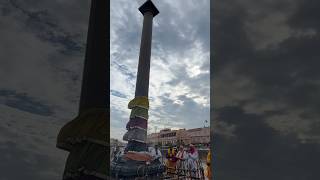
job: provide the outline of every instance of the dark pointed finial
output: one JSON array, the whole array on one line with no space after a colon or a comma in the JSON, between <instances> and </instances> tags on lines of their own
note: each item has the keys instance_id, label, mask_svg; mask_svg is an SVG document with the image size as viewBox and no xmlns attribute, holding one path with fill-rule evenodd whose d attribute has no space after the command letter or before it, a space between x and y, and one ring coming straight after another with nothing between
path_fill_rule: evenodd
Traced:
<instances>
[{"instance_id":1,"label":"dark pointed finial","mask_svg":"<svg viewBox=\"0 0 320 180\"><path fill-rule=\"evenodd\" d=\"M159 12L158 10L151 0L147 0L139 9L139 11L143 14L148 11L151 12L152 12L153 16L156 16Z\"/></svg>"}]
</instances>

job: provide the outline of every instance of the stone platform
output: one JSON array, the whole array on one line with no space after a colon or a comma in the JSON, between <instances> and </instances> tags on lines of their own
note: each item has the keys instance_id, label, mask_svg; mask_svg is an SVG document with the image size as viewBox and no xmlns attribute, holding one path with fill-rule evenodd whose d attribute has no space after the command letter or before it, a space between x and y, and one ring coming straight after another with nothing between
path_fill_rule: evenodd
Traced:
<instances>
[{"instance_id":1,"label":"stone platform","mask_svg":"<svg viewBox=\"0 0 320 180\"><path fill-rule=\"evenodd\" d=\"M158 160L153 161L148 164L146 162L140 161L129 160L122 157L119 157L119 158L111 162L110 167L110 172L112 179L116 179L131 180L142 178L144 179L147 177L148 180L156 179L160 179L163 175L163 173L165 170L165 166Z\"/></svg>"}]
</instances>

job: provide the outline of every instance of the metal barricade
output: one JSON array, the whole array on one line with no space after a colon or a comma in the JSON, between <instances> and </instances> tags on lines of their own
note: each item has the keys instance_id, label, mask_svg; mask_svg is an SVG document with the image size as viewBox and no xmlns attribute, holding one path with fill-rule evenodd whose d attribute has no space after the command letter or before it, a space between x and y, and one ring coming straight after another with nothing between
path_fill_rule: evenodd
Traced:
<instances>
[{"instance_id":1,"label":"metal barricade","mask_svg":"<svg viewBox=\"0 0 320 180\"><path fill-rule=\"evenodd\" d=\"M201 161L201 160L194 161L186 160L178 160L175 167L170 167L166 166L166 174L164 178L165 179L169 179L173 180L175 179L196 180L204 180L205 178L203 165Z\"/></svg>"}]
</instances>

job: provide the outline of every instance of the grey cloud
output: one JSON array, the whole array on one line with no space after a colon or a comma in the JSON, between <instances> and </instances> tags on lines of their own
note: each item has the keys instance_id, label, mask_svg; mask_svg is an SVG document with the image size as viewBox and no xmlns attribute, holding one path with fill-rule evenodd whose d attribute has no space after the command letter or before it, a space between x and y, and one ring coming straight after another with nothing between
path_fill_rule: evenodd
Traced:
<instances>
[{"instance_id":1,"label":"grey cloud","mask_svg":"<svg viewBox=\"0 0 320 180\"><path fill-rule=\"evenodd\" d=\"M13 91L5 90L0 90L0 98L2 97L4 98L3 103L4 104L10 107L16 108L20 110L45 116L49 116L53 115L51 108L44 104L43 104L24 94L20 94Z\"/></svg>"},{"instance_id":2,"label":"grey cloud","mask_svg":"<svg viewBox=\"0 0 320 180\"><path fill-rule=\"evenodd\" d=\"M160 97L163 102L163 106L161 111L161 115L164 116L168 115L172 115L176 116L177 122L183 123L181 128L185 127L186 128L191 128L202 127L204 121L209 119L209 108L205 108L200 106L194 100L183 95L178 97L179 100L183 102L183 105L175 104L174 101L166 97ZM170 118L170 119L169 123L173 125L174 125L174 121Z\"/></svg>"},{"instance_id":3,"label":"grey cloud","mask_svg":"<svg viewBox=\"0 0 320 180\"><path fill-rule=\"evenodd\" d=\"M306 29L310 28L319 31L319 26L320 28L318 21L319 14L318 7L320 6L319 1L313 0L308 0L306 1L296 1L298 2L297 4L298 8L297 9L290 18L289 17L288 24L291 26L289 27L300 29Z\"/></svg>"},{"instance_id":4,"label":"grey cloud","mask_svg":"<svg viewBox=\"0 0 320 180\"><path fill-rule=\"evenodd\" d=\"M19 93L27 93L34 98L39 98L43 101L50 99L51 102L45 102L54 107L54 111L61 109L68 111L73 103L76 107L77 100L74 96L78 97L81 73L82 69L82 62L78 60L83 58L84 53L82 50L82 45L80 35L87 33L76 30L66 30L57 19L56 14L50 13L52 10L45 10L46 4L42 1L44 8L35 4L32 8L20 1L8 1L2 4L5 8L10 9L10 13L5 13L1 23L5 26L2 30L3 40L3 50L2 57L3 69L2 73L7 73L3 85L7 89L15 90L19 89ZM40 90L43 96L36 95ZM26 65L20 62L28 62ZM83 19L82 25L86 23ZM20 53L13 53L17 51Z\"/></svg>"},{"instance_id":5,"label":"grey cloud","mask_svg":"<svg viewBox=\"0 0 320 180\"><path fill-rule=\"evenodd\" d=\"M44 41L48 41L54 45L57 46L57 45L62 47L61 52L64 53L76 53L80 52L84 50L84 42L79 41L83 35L79 33L71 33L66 31L57 24L57 21L52 14L49 14L48 10L35 10L31 11L26 9L16 2L12 0L9 0L10 4L6 4L12 7L12 11L19 15L17 20L20 20L29 31L37 36ZM11 14L6 14L9 15Z\"/></svg>"},{"instance_id":6,"label":"grey cloud","mask_svg":"<svg viewBox=\"0 0 320 180\"><path fill-rule=\"evenodd\" d=\"M213 61L213 94L212 101L215 105L214 114L212 121L223 122L234 127L233 134L233 139L224 135L217 130L213 136L216 153L216 178L227 179L313 179L319 176L315 167L319 157L319 142L316 138L318 134L316 130L319 126L317 106L319 108L319 79L320 75L317 69L319 56L319 37L317 24L315 18L318 11L314 11L318 4L314 1L303 2L299 1L263 1L259 2L248 0L250 1L224 1L214 3L213 12ZM300 137L315 138L305 143ZM313 29L314 33L304 33L309 29Z\"/></svg>"},{"instance_id":7,"label":"grey cloud","mask_svg":"<svg viewBox=\"0 0 320 180\"><path fill-rule=\"evenodd\" d=\"M319 145L310 143L308 144L301 144L293 134L283 136L275 131L263 121L261 121L261 117L254 114L248 114L246 113L238 107L224 107L219 113L217 119L223 118L229 122L234 123L237 127L234 133L236 135L232 138L226 139L226 137L216 134L214 137L216 148L216 177L230 179L248 179L252 178L257 179L307 179L316 177L319 174L315 172L316 163L319 158L316 154L319 150Z\"/></svg>"},{"instance_id":8,"label":"grey cloud","mask_svg":"<svg viewBox=\"0 0 320 180\"><path fill-rule=\"evenodd\" d=\"M315 107L318 97L315 95L318 88L317 82L311 80L317 77L318 72L315 67L319 66L315 59L318 55L316 49L310 47L318 47L317 37L290 37L280 43L275 47L266 48L261 50L256 50L245 31L244 26L247 19L251 19L245 15L239 15L240 18L233 17L231 23L225 18L230 16L230 14L227 15L223 14L221 19L217 19L216 30L216 50L214 66L216 66L215 77L220 79L220 72L226 67L230 67L226 64L229 63L234 67L234 73L240 77L244 77L253 83L256 93L254 98L258 98L261 102L270 100L279 101L286 104L288 108L300 108L305 109L306 105L309 108ZM224 36L225 32L219 36L222 28L228 30L227 38ZM229 49L236 45L237 52ZM228 23L233 26L238 25L240 27L231 27L227 24L222 23ZM234 36L233 40L228 37ZM240 11L235 9L234 13ZM234 43L237 38L237 43ZM218 16L220 15L218 10ZM243 40L238 38L244 38Z\"/></svg>"},{"instance_id":9,"label":"grey cloud","mask_svg":"<svg viewBox=\"0 0 320 180\"><path fill-rule=\"evenodd\" d=\"M65 123L75 117L80 91L80 84L89 11L89 1L43 1L35 0L31 1L11 0L5 0L0 3L1 27L1 72L1 121L0 125L1 133L0 150L2 155L0 167L3 171L1 177L9 179L61 179L66 153L54 147L59 128Z\"/></svg>"},{"instance_id":10,"label":"grey cloud","mask_svg":"<svg viewBox=\"0 0 320 180\"><path fill-rule=\"evenodd\" d=\"M115 96L122 98L126 98L127 96L126 95L121 93L121 92L113 90L110 90L110 93Z\"/></svg>"},{"instance_id":11,"label":"grey cloud","mask_svg":"<svg viewBox=\"0 0 320 180\"><path fill-rule=\"evenodd\" d=\"M50 161L48 157L44 154L40 153L31 153L25 150L19 148L15 143L11 142L0 143L1 162L6 162L0 164L0 168L2 169L1 178L8 179L45 179L52 180L62 178L58 175L51 174L50 170L60 165L59 163L55 164L55 161Z\"/></svg>"}]
</instances>

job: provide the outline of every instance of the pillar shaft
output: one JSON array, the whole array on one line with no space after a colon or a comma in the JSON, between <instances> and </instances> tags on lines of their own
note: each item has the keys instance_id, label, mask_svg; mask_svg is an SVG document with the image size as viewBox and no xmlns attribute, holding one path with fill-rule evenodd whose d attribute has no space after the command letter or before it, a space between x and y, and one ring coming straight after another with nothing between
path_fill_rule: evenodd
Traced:
<instances>
[{"instance_id":1,"label":"pillar shaft","mask_svg":"<svg viewBox=\"0 0 320 180\"><path fill-rule=\"evenodd\" d=\"M152 35L152 29L153 17L154 17L152 12L145 12L144 15L142 34L141 39L140 50L137 75L136 86L135 97L142 96L148 97L149 84L150 68L151 51ZM124 137L125 140L128 137L133 138L131 139L141 140L145 141L147 136L147 120L143 120L141 121L146 121L146 129L141 131L141 130L137 132L134 130L129 130ZM129 140L127 148L127 150L134 151L145 151L146 149L146 143L141 141ZM135 121L135 119L131 119L131 121Z\"/></svg>"},{"instance_id":2,"label":"pillar shaft","mask_svg":"<svg viewBox=\"0 0 320 180\"><path fill-rule=\"evenodd\" d=\"M108 72L109 63L107 50L109 47L109 41L107 41L109 35L108 30L107 18L109 12L107 7L108 1L102 0L91 0L91 5L87 37L86 52L82 80L81 96L79 106L79 111L82 115L78 116L61 128L57 140L57 147L66 150L70 152L66 161L63 179L68 180L82 179L91 180L99 180L108 179L109 159L109 152L108 143L109 139L107 126L109 119L107 115L109 103L108 98L109 85Z\"/></svg>"},{"instance_id":3,"label":"pillar shaft","mask_svg":"<svg viewBox=\"0 0 320 180\"><path fill-rule=\"evenodd\" d=\"M109 88L108 87L109 83L108 76L108 71L107 69L109 65L107 58L110 55L106 52L109 47L107 28L107 1L101 0L92 0L90 14L88 31L87 38L86 53L83 73L81 93L79 109L79 113L91 108L107 108L109 104L108 99L107 101Z\"/></svg>"},{"instance_id":4,"label":"pillar shaft","mask_svg":"<svg viewBox=\"0 0 320 180\"><path fill-rule=\"evenodd\" d=\"M140 12L144 15L143 24L141 39L139 59L138 66L137 78L136 82L135 97L143 96L148 98L149 83L150 69L151 53L152 35L152 31L153 17L158 14L158 11L151 1L147 2L139 8ZM128 144L125 150L132 151L147 151L146 141L147 135L147 119L142 121L146 121L143 126L140 123L140 127L146 127L144 130L139 130L129 129L127 133L124 136L124 140L128 140ZM129 122L138 124L137 119L130 118ZM147 112L148 114L148 109Z\"/></svg>"},{"instance_id":5,"label":"pillar shaft","mask_svg":"<svg viewBox=\"0 0 320 180\"><path fill-rule=\"evenodd\" d=\"M139 153L148 150L146 145L148 112L149 105L148 98L151 52L152 30L153 17L155 17L159 12L151 0L147 0L138 10L144 15L140 49L135 94L135 98L129 102L128 107L131 110L130 119L126 127L128 130L122 139L129 142L126 147L126 152L122 155L121 155L111 163L111 173L113 177L127 179L136 179L136 177L148 177L148 179L159 179L161 174L164 172L165 168L161 165L160 161L155 160L146 165L146 161L152 157L147 153Z\"/></svg>"},{"instance_id":6,"label":"pillar shaft","mask_svg":"<svg viewBox=\"0 0 320 180\"><path fill-rule=\"evenodd\" d=\"M148 97L149 84L150 68L151 50L152 34L152 30L153 14L150 12L146 12L144 15L143 25L141 41L139 59L137 76L135 96L146 96Z\"/></svg>"}]
</instances>

